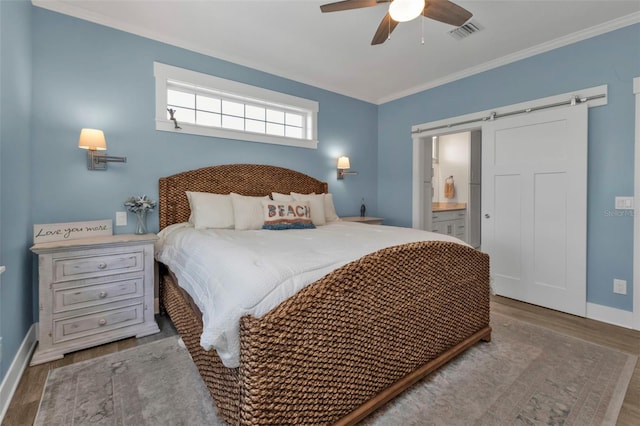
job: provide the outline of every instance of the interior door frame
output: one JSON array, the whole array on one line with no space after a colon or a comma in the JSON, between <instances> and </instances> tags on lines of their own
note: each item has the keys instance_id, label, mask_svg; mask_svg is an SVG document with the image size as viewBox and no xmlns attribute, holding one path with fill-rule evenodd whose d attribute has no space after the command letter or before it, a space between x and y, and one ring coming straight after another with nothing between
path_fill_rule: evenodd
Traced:
<instances>
[{"instance_id":1,"label":"interior door frame","mask_svg":"<svg viewBox=\"0 0 640 426\"><path fill-rule=\"evenodd\" d=\"M633 92L635 96L635 151L634 174L634 238L633 271L633 292L634 296L633 305L633 328L640 331L640 76L633 79Z\"/></svg>"},{"instance_id":2,"label":"interior door frame","mask_svg":"<svg viewBox=\"0 0 640 426\"><path fill-rule=\"evenodd\" d=\"M575 96L580 98L601 95L605 96L587 102L588 108L608 105L608 85L602 85L576 91L499 107L477 112L414 125L411 129L413 149L412 194L412 228L425 229L425 212L424 193L422 187L426 168L423 159L425 150L430 148L425 147L425 143L431 143L432 136L470 131L483 128L482 123L495 112L501 115L556 103L564 102ZM633 91L636 100L634 202L636 209L634 214L633 297L633 313L628 317L631 321L627 326L640 331L640 77L633 79ZM612 315L608 313L602 315L601 311L596 315L592 316L587 308L587 318L591 318L606 322L615 323L608 320Z\"/></svg>"}]
</instances>

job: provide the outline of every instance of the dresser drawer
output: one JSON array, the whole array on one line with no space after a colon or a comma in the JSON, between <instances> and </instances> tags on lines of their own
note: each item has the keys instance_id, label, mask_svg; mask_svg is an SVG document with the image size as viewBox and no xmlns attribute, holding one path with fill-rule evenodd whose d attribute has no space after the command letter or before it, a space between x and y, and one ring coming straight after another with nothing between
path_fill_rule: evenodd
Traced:
<instances>
[{"instance_id":1,"label":"dresser drawer","mask_svg":"<svg viewBox=\"0 0 640 426\"><path fill-rule=\"evenodd\" d=\"M102 311L80 316L58 319L54 319L53 324L53 344L69 340L108 332L115 329L128 326L142 323L144 320L144 305L142 302L135 305Z\"/></svg>"},{"instance_id":2,"label":"dresser drawer","mask_svg":"<svg viewBox=\"0 0 640 426\"><path fill-rule=\"evenodd\" d=\"M466 210L453 210L449 211L432 212L432 222L453 220L465 218L466 214Z\"/></svg>"},{"instance_id":3,"label":"dresser drawer","mask_svg":"<svg viewBox=\"0 0 640 426\"><path fill-rule=\"evenodd\" d=\"M144 253L142 249L132 251L124 251L120 253L88 256L77 256L65 258L58 258L53 261L54 277L54 282L58 282L96 277L124 273L140 271L144 270Z\"/></svg>"},{"instance_id":4,"label":"dresser drawer","mask_svg":"<svg viewBox=\"0 0 640 426\"><path fill-rule=\"evenodd\" d=\"M143 296L144 292L144 277L137 277L139 278L127 279L103 283L97 283L71 287L57 288L53 288L53 313L58 313L72 310L101 305L116 301L129 299Z\"/></svg>"}]
</instances>

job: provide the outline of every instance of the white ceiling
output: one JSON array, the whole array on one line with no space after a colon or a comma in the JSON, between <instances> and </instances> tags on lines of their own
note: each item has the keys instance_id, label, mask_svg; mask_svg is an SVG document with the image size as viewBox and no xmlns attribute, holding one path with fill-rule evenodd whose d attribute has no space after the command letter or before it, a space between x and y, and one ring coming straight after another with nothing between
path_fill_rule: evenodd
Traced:
<instances>
[{"instance_id":1,"label":"white ceiling","mask_svg":"<svg viewBox=\"0 0 640 426\"><path fill-rule=\"evenodd\" d=\"M35 5L223 59L373 103L379 104L460 78L640 21L640 0L551 0L464 0L454 1L474 14L472 19L485 29L459 42L447 34L454 27L421 17L413 21L399 24L388 41L378 46L370 46L374 32L388 9L386 3L369 8L322 14L318 6L331 1L235 0L32 0ZM423 31L425 43L420 44Z\"/></svg>"}]
</instances>

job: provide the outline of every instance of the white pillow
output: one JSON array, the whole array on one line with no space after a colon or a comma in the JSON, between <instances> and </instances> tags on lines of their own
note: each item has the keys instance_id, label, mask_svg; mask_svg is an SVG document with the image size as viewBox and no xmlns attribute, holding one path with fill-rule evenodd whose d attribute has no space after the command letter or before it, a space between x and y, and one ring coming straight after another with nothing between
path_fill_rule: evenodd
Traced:
<instances>
[{"instance_id":1,"label":"white pillow","mask_svg":"<svg viewBox=\"0 0 640 426\"><path fill-rule=\"evenodd\" d=\"M272 192L271 196L274 201L278 201L289 202L294 201L294 199L292 195L288 194L276 193L278 192Z\"/></svg>"},{"instance_id":2,"label":"white pillow","mask_svg":"<svg viewBox=\"0 0 640 426\"><path fill-rule=\"evenodd\" d=\"M236 193L230 193L233 208L233 212L235 227L236 230L254 230L261 229L264 223L263 216L263 211L262 200L269 200L269 196L259 197L244 196Z\"/></svg>"},{"instance_id":3,"label":"white pillow","mask_svg":"<svg viewBox=\"0 0 640 426\"><path fill-rule=\"evenodd\" d=\"M326 222L330 222L340 220L336 212L334 203L333 198L331 193L325 193L324 196L324 209Z\"/></svg>"},{"instance_id":4,"label":"white pillow","mask_svg":"<svg viewBox=\"0 0 640 426\"><path fill-rule=\"evenodd\" d=\"M319 226L326 224L325 214L324 199L324 194L301 194L292 192L293 199L296 201L308 201L311 211L311 219L314 225Z\"/></svg>"},{"instance_id":5,"label":"white pillow","mask_svg":"<svg viewBox=\"0 0 640 426\"><path fill-rule=\"evenodd\" d=\"M231 199L229 195L207 193L201 192L188 192L187 190L186 194L188 198L191 211L189 222L193 224L195 229L214 228L234 228L234 217Z\"/></svg>"}]
</instances>

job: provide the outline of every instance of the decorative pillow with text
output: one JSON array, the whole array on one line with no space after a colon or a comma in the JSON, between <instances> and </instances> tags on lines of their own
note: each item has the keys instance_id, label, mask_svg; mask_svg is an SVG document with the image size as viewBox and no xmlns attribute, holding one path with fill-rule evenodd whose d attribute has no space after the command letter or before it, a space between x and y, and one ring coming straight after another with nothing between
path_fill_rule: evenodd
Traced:
<instances>
[{"instance_id":1,"label":"decorative pillow with text","mask_svg":"<svg viewBox=\"0 0 640 426\"><path fill-rule=\"evenodd\" d=\"M262 203L263 207L264 219L263 229L272 230L301 229L312 229L316 227L311 220L311 210L307 201L278 201L264 200Z\"/></svg>"}]
</instances>

